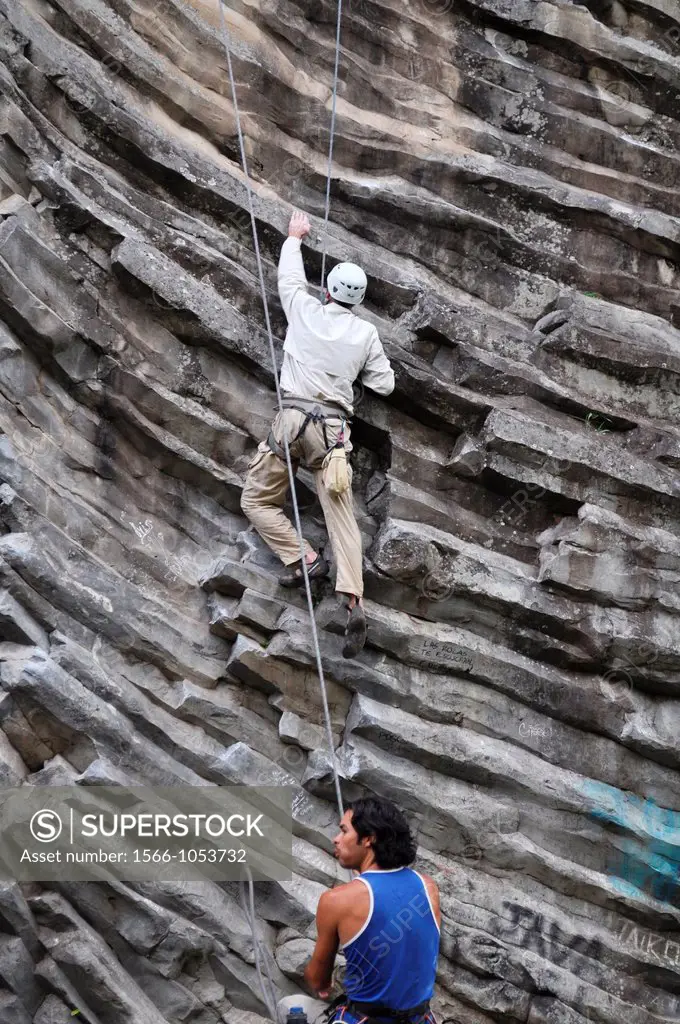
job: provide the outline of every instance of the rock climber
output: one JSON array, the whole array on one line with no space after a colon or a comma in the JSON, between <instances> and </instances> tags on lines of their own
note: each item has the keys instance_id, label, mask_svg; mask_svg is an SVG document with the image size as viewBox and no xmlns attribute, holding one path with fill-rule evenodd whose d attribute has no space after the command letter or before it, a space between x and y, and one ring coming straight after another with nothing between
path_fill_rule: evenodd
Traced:
<instances>
[{"instance_id":1,"label":"rock climber","mask_svg":"<svg viewBox=\"0 0 680 1024\"><path fill-rule=\"evenodd\" d=\"M267 440L260 443L248 469L240 506L267 545L279 556L287 569L278 579L283 587L297 587L304 583L298 534L282 511L289 485L283 438L286 434L294 472L301 462L313 472L337 568L336 591L347 598L348 615L342 656L352 658L363 648L366 638L366 620L363 605L362 545L353 507L350 466L347 461L349 487L343 494L332 494L324 482L323 460L334 447L344 447L346 461L351 450L350 419L353 414L353 384L358 377L363 385L385 396L394 390L394 374L374 326L352 312L365 297L367 281L364 271L354 263L340 263L327 275L325 304L308 294L300 241L310 230L309 218L296 210L290 220L288 238L283 242L278 269L278 291L288 323L280 381L284 411L276 416ZM310 581L329 574L329 563L304 540L305 558Z\"/></svg>"},{"instance_id":2,"label":"rock climber","mask_svg":"<svg viewBox=\"0 0 680 1024\"><path fill-rule=\"evenodd\" d=\"M345 1024L407 1024L435 1024L429 1004L434 988L439 948L441 917L438 888L433 879L412 869L417 847L402 812L389 800L367 797L353 802L342 816L339 832L334 839L335 854L341 865L358 873L356 878L321 895L316 915L317 939L313 954L304 971L305 982L320 999L329 998L335 958L339 948L346 958L344 993L325 1010L328 1024L341 1021ZM279 1024L283 1024L290 1006L303 1006L311 1024L320 1019L320 1004L301 994L280 999L277 1009Z\"/></svg>"}]
</instances>

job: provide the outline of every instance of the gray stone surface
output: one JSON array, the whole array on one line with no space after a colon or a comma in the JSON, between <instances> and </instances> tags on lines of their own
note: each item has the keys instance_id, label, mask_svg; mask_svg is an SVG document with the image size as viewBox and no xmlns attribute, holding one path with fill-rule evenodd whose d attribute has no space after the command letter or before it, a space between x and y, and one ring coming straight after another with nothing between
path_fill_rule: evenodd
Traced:
<instances>
[{"instance_id":1,"label":"gray stone surface","mask_svg":"<svg viewBox=\"0 0 680 1024\"><path fill-rule=\"evenodd\" d=\"M440 883L444 923L434 1009L453 1024L666 1024L680 1020L680 304L680 20L672 0L468 0L354 0L345 4L326 265L348 258L365 264L371 284L363 314L377 326L395 370L396 392L386 400L359 388L353 434L354 497L364 556L369 643L356 661L342 659L344 618L329 582L314 588L315 613L344 800L372 791L402 803L418 833L420 866ZM256 885L257 928L277 996L295 993L314 940L319 894L346 878L331 854L337 809L306 599L277 585L279 565L240 513L240 493L249 459L275 412L273 376L217 6L185 0L0 0L0 782L4 785L284 785L292 787L294 871L288 881ZM258 984L252 936L236 882L0 881L0 1024L261 1024L269 1013ZM314 285L321 269L335 12L329 0L240 1L226 6L278 365L285 320L276 293L276 262L292 207L305 208L313 224L303 252ZM301 470L297 486L305 535L331 555L312 476Z\"/></svg>"}]
</instances>

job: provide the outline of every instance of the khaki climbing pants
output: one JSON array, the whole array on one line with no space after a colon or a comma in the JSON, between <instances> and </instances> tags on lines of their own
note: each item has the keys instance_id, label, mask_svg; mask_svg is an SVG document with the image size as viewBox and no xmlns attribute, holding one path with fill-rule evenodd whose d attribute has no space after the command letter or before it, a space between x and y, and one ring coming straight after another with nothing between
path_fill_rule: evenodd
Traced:
<instances>
[{"instance_id":1,"label":"khaki climbing pants","mask_svg":"<svg viewBox=\"0 0 680 1024\"><path fill-rule=\"evenodd\" d=\"M327 451L325 444L322 424L310 421L302 435L292 443L306 416L297 409L285 409L275 418L272 429L275 441L283 446L283 431L286 431L293 468L297 459L314 473L315 481L337 567L336 591L363 597L362 558L361 538L354 514L352 491L352 468L348 465L350 488L340 496L331 496L324 487L321 466ZM300 547L297 532L282 511L289 485L286 461L273 453L264 440L249 465L241 500L241 508L266 543L287 566L300 559ZM340 418L326 418L326 432L329 445L333 445L338 438L342 422ZM345 451L352 451L347 424L345 430ZM314 551L305 539L304 548L306 554Z\"/></svg>"}]
</instances>

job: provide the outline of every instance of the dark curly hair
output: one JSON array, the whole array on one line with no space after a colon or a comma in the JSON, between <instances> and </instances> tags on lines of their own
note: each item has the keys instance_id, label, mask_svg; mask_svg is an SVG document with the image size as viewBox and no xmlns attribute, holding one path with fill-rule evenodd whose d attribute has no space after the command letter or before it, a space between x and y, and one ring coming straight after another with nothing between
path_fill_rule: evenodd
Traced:
<instances>
[{"instance_id":1,"label":"dark curly hair","mask_svg":"<svg viewBox=\"0 0 680 1024\"><path fill-rule=\"evenodd\" d=\"M389 800L372 797L365 797L348 804L347 809L352 811L352 825L357 834L359 840L367 836L376 836L372 847L378 867L382 869L391 869L409 865L415 860L417 845L411 833L408 823L401 810Z\"/></svg>"}]
</instances>

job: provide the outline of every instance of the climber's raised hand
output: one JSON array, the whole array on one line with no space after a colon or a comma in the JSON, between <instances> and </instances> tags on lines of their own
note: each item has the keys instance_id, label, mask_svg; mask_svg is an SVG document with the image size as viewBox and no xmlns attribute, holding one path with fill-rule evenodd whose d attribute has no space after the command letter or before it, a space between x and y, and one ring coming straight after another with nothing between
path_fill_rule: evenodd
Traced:
<instances>
[{"instance_id":1,"label":"climber's raised hand","mask_svg":"<svg viewBox=\"0 0 680 1024\"><path fill-rule=\"evenodd\" d=\"M289 237L296 237L302 239L305 235L309 233L311 227L308 216L303 212L299 211L295 211L291 217L288 231Z\"/></svg>"}]
</instances>

